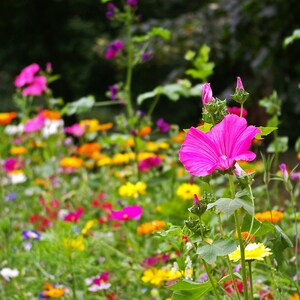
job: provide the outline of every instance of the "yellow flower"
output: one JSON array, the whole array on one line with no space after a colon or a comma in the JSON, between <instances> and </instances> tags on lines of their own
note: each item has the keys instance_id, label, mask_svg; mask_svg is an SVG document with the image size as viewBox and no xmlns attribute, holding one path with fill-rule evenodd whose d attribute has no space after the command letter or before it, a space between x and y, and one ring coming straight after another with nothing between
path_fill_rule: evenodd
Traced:
<instances>
[{"instance_id":1,"label":"yellow flower","mask_svg":"<svg viewBox=\"0 0 300 300\"><path fill-rule=\"evenodd\" d=\"M146 144L147 150L152 152L156 152L160 150L166 150L170 148L168 147L170 147L168 143L164 142L157 143L153 142L147 142Z\"/></svg>"},{"instance_id":2,"label":"yellow flower","mask_svg":"<svg viewBox=\"0 0 300 300\"><path fill-rule=\"evenodd\" d=\"M101 166L99 167L109 165L112 163L112 159L108 156L103 154L100 154L100 156L97 161L97 166Z\"/></svg>"},{"instance_id":3,"label":"yellow flower","mask_svg":"<svg viewBox=\"0 0 300 300\"><path fill-rule=\"evenodd\" d=\"M81 236L77 237L79 238L73 239L66 239L64 240L64 244L65 248L72 250L84 251L83 250L85 249L83 237Z\"/></svg>"},{"instance_id":4,"label":"yellow flower","mask_svg":"<svg viewBox=\"0 0 300 300\"><path fill-rule=\"evenodd\" d=\"M84 131L89 133L98 131L99 121L96 119L88 119L80 121L80 126L81 126L86 130Z\"/></svg>"},{"instance_id":5,"label":"yellow flower","mask_svg":"<svg viewBox=\"0 0 300 300\"><path fill-rule=\"evenodd\" d=\"M91 220L87 222L81 232L82 235L86 235L89 230L95 225L97 221L95 220Z\"/></svg>"},{"instance_id":6,"label":"yellow flower","mask_svg":"<svg viewBox=\"0 0 300 300\"><path fill-rule=\"evenodd\" d=\"M152 284L153 285L157 287L159 287L166 282L179 278L183 275L180 271L176 271L174 272L170 270L166 269L148 268L150 269L145 270L141 278L143 282Z\"/></svg>"},{"instance_id":7,"label":"yellow flower","mask_svg":"<svg viewBox=\"0 0 300 300\"><path fill-rule=\"evenodd\" d=\"M264 221L268 221L272 223L276 223L282 219L283 219L284 215L282 212L274 210L272 210L270 211L260 212L255 214L255 218L260 221L262 222Z\"/></svg>"},{"instance_id":8,"label":"yellow flower","mask_svg":"<svg viewBox=\"0 0 300 300\"><path fill-rule=\"evenodd\" d=\"M111 162L112 164L117 165L127 164L129 163L132 158L133 160L133 154L129 153L117 153L112 157Z\"/></svg>"},{"instance_id":9,"label":"yellow flower","mask_svg":"<svg viewBox=\"0 0 300 300\"><path fill-rule=\"evenodd\" d=\"M159 220L155 220L151 222L148 222L144 223L139 226L138 226L137 230L138 234L150 234L155 231L157 231L165 227L166 225L167 224L163 221Z\"/></svg>"},{"instance_id":10,"label":"yellow flower","mask_svg":"<svg viewBox=\"0 0 300 300\"><path fill-rule=\"evenodd\" d=\"M119 192L120 196L130 197L132 198L136 198L140 195L144 195L146 193L146 189L147 187L145 183L140 181L135 184L128 182L124 185L123 185L119 188Z\"/></svg>"},{"instance_id":11,"label":"yellow flower","mask_svg":"<svg viewBox=\"0 0 300 300\"><path fill-rule=\"evenodd\" d=\"M0 125L6 125L10 123L17 115L16 112L2 112L4 113L0 113Z\"/></svg>"},{"instance_id":12,"label":"yellow flower","mask_svg":"<svg viewBox=\"0 0 300 300\"><path fill-rule=\"evenodd\" d=\"M194 199L194 196L195 194L198 195L200 194L200 188L198 185L194 184L187 183L183 183L177 188L176 195L183 199L184 200L190 200Z\"/></svg>"},{"instance_id":13,"label":"yellow flower","mask_svg":"<svg viewBox=\"0 0 300 300\"><path fill-rule=\"evenodd\" d=\"M288 300L300 300L300 298L299 294L295 292L292 296L289 296Z\"/></svg>"},{"instance_id":14,"label":"yellow flower","mask_svg":"<svg viewBox=\"0 0 300 300\"><path fill-rule=\"evenodd\" d=\"M24 154L28 151L27 150L25 147L21 146L13 146L12 148L11 146L10 153L13 155L19 155Z\"/></svg>"},{"instance_id":15,"label":"yellow flower","mask_svg":"<svg viewBox=\"0 0 300 300\"><path fill-rule=\"evenodd\" d=\"M83 164L83 160L80 158L73 156L71 157L67 157L63 158L60 162L61 167L66 168L78 168L82 166Z\"/></svg>"},{"instance_id":16,"label":"yellow flower","mask_svg":"<svg viewBox=\"0 0 300 300\"><path fill-rule=\"evenodd\" d=\"M272 254L271 249L267 248L264 244L260 243L249 243L245 248L245 260L249 261L252 260L263 260L265 256L266 257ZM237 250L234 251L230 254L229 255L230 260L236 262L241 259L240 247L238 246Z\"/></svg>"}]
</instances>

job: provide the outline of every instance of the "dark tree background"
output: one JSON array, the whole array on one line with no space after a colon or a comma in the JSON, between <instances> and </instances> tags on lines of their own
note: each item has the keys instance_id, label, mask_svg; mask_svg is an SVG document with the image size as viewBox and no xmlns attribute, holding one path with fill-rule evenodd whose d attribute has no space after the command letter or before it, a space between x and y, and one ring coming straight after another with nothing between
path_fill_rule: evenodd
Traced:
<instances>
[{"instance_id":1,"label":"dark tree background","mask_svg":"<svg viewBox=\"0 0 300 300\"><path fill-rule=\"evenodd\" d=\"M258 107L258 100L269 95L276 89L283 102L282 126L279 133L289 135L293 142L299 135L300 121L300 91L298 87L300 80L300 40L285 48L282 46L284 38L292 34L294 29L300 28L300 0L283 1L279 0L218 0L214 1L152 0L140 0L138 11L140 22L134 30L141 32L145 31L154 25L166 27L172 31L172 38L169 43L159 42L153 46L154 55L151 61L137 68L134 75L135 83L133 87L135 95L151 90L158 85L172 82L183 76L188 63L184 59L184 55L187 50L196 50L205 43L211 47L211 60L216 63L214 75L210 79L215 96L228 99L235 86L235 76L241 76L245 87L251 94L251 100L246 104L251 113L251 122L264 125L266 116L263 109ZM122 34L122 29L115 25L105 18L105 6L98 1L74 0L20 0L16 1L2 0L0 4L0 31L1 35L0 60L0 81L1 111L11 107L11 96L14 91L13 80L20 70L27 65L37 61L43 68L47 62L51 62L55 73L61 75L61 79L51 85L56 97L62 96L66 102L76 100L84 95L93 94L98 101L103 100L108 86L123 79L124 73L111 62L102 58L106 43ZM155 116L163 116L170 122L176 122L184 127L197 123L200 116L200 96L199 99L183 99L174 104L163 98L155 112ZM117 110L109 110L113 115Z\"/></svg>"}]
</instances>

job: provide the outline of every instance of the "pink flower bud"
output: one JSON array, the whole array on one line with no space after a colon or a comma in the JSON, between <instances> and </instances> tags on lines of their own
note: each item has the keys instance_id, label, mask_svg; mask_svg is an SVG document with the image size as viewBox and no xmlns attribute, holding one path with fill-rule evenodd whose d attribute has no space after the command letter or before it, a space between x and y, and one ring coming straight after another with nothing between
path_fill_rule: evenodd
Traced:
<instances>
[{"instance_id":1,"label":"pink flower bud","mask_svg":"<svg viewBox=\"0 0 300 300\"><path fill-rule=\"evenodd\" d=\"M240 89L244 90L244 89L242 81L240 77L237 77L237 80L236 89Z\"/></svg>"},{"instance_id":2,"label":"pink flower bud","mask_svg":"<svg viewBox=\"0 0 300 300\"><path fill-rule=\"evenodd\" d=\"M205 83L204 85L203 83L202 90L202 101L204 105L210 102L210 101L213 97L212 96L212 90L210 86L210 83Z\"/></svg>"}]
</instances>

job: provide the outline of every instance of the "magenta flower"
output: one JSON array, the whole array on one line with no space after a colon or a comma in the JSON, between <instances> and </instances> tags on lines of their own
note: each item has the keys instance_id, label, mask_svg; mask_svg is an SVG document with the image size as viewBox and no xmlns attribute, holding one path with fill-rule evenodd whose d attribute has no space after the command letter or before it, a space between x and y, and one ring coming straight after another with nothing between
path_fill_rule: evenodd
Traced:
<instances>
[{"instance_id":1,"label":"magenta flower","mask_svg":"<svg viewBox=\"0 0 300 300\"><path fill-rule=\"evenodd\" d=\"M40 130L44 125L46 121L46 119L43 115L39 115L34 118L27 121L24 126L24 132L35 132Z\"/></svg>"},{"instance_id":2,"label":"magenta flower","mask_svg":"<svg viewBox=\"0 0 300 300\"><path fill-rule=\"evenodd\" d=\"M121 40L117 40L110 44L105 54L105 58L107 59L111 59L116 58L121 51L122 51L124 46L122 41Z\"/></svg>"},{"instance_id":3,"label":"magenta flower","mask_svg":"<svg viewBox=\"0 0 300 300\"><path fill-rule=\"evenodd\" d=\"M289 176L289 174L287 170L287 167L285 163L283 163L279 165L279 169L280 169L284 179L287 180Z\"/></svg>"},{"instance_id":4,"label":"magenta flower","mask_svg":"<svg viewBox=\"0 0 300 300\"><path fill-rule=\"evenodd\" d=\"M133 219L138 220L140 217L143 211L141 207L137 205L133 205L135 206L127 206L125 207L121 210L117 211L111 210L111 214L109 217L110 220L127 221L125 220Z\"/></svg>"},{"instance_id":5,"label":"magenta flower","mask_svg":"<svg viewBox=\"0 0 300 300\"><path fill-rule=\"evenodd\" d=\"M16 87L22 87L27 84L30 84L33 80L35 75L40 69L39 65L35 63L24 68L21 72L16 78L14 83Z\"/></svg>"},{"instance_id":6,"label":"magenta flower","mask_svg":"<svg viewBox=\"0 0 300 300\"><path fill-rule=\"evenodd\" d=\"M242 81L240 77L237 77L236 89L243 89L244 90L243 84Z\"/></svg>"},{"instance_id":7,"label":"magenta flower","mask_svg":"<svg viewBox=\"0 0 300 300\"><path fill-rule=\"evenodd\" d=\"M159 166L160 166L162 162L159 156L153 156L149 157L140 161L138 164L138 168L140 172L145 172L154 167Z\"/></svg>"},{"instance_id":8,"label":"magenta flower","mask_svg":"<svg viewBox=\"0 0 300 300\"><path fill-rule=\"evenodd\" d=\"M210 102L211 99L214 99L212 95L212 90L210 86L210 83L206 83L202 85L202 99L203 105L204 105Z\"/></svg>"},{"instance_id":9,"label":"magenta flower","mask_svg":"<svg viewBox=\"0 0 300 300\"><path fill-rule=\"evenodd\" d=\"M71 134L77 137L81 137L84 133L84 127L83 127L79 124L77 123L65 128L64 130L66 133Z\"/></svg>"},{"instance_id":10,"label":"magenta flower","mask_svg":"<svg viewBox=\"0 0 300 300\"><path fill-rule=\"evenodd\" d=\"M3 164L3 168L4 172L10 172L23 167L17 159L10 157L5 160Z\"/></svg>"},{"instance_id":11,"label":"magenta flower","mask_svg":"<svg viewBox=\"0 0 300 300\"><path fill-rule=\"evenodd\" d=\"M45 76L38 76L34 77L32 82L25 88L24 88L22 92L23 96L27 96L29 95L36 96L40 96L47 88L46 83L47 85L47 81Z\"/></svg>"},{"instance_id":12,"label":"magenta flower","mask_svg":"<svg viewBox=\"0 0 300 300\"><path fill-rule=\"evenodd\" d=\"M165 133L169 131L171 126L170 125L169 123L165 122L163 118L161 118L157 120L156 125L157 127L160 132Z\"/></svg>"},{"instance_id":13,"label":"magenta flower","mask_svg":"<svg viewBox=\"0 0 300 300\"><path fill-rule=\"evenodd\" d=\"M71 222L77 222L80 218L84 212L84 209L81 207L79 208L74 212L70 212L69 214L64 217L64 221Z\"/></svg>"},{"instance_id":14,"label":"magenta flower","mask_svg":"<svg viewBox=\"0 0 300 300\"><path fill-rule=\"evenodd\" d=\"M133 8L137 7L138 3L138 0L127 0L126 2L126 6L127 5Z\"/></svg>"},{"instance_id":15,"label":"magenta flower","mask_svg":"<svg viewBox=\"0 0 300 300\"><path fill-rule=\"evenodd\" d=\"M205 176L210 174L217 170L226 170L232 167L237 160L251 161L254 160L256 156L254 152L249 151L253 139L260 130L254 126L247 126L247 121L243 118L231 114L224 117L222 121L213 127L210 131L205 133L193 127L187 133L182 146L179 152L179 159L189 173L196 176Z\"/></svg>"},{"instance_id":16,"label":"magenta flower","mask_svg":"<svg viewBox=\"0 0 300 300\"><path fill-rule=\"evenodd\" d=\"M117 9L117 8L112 2L108 2L110 3L107 3L106 10L107 8L106 13L106 17L110 19L114 17L115 16L115 12Z\"/></svg>"},{"instance_id":17,"label":"magenta flower","mask_svg":"<svg viewBox=\"0 0 300 300\"><path fill-rule=\"evenodd\" d=\"M240 116L241 110L241 108L234 106L233 107L229 107L227 108L228 112L228 113L238 115L236 116ZM244 108L243 107L242 117L246 118L244 117L246 117L248 113L246 109Z\"/></svg>"}]
</instances>

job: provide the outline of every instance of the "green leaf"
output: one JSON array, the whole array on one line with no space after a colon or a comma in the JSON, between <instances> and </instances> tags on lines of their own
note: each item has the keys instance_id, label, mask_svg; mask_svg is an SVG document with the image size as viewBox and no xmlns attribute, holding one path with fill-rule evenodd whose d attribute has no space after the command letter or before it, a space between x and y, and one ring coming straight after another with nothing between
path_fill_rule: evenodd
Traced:
<instances>
[{"instance_id":1,"label":"green leaf","mask_svg":"<svg viewBox=\"0 0 300 300\"><path fill-rule=\"evenodd\" d=\"M295 40L300 39L300 29L297 29L293 31L292 35L286 38L285 38L283 43L284 47L285 47L289 45L295 41Z\"/></svg>"},{"instance_id":2,"label":"green leaf","mask_svg":"<svg viewBox=\"0 0 300 300\"><path fill-rule=\"evenodd\" d=\"M278 126L280 123L277 115L275 115L267 121L267 127L278 127Z\"/></svg>"},{"instance_id":3,"label":"green leaf","mask_svg":"<svg viewBox=\"0 0 300 300\"><path fill-rule=\"evenodd\" d=\"M267 152L272 153L282 153L287 151L288 149L288 137L284 136L285 137L278 137L268 146L267 151Z\"/></svg>"},{"instance_id":4,"label":"green leaf","mask_svg":"<svg viewBox=\"0 0 300 300\"><path fill-rule=\"evenodd\" d=\"M263 236L268 233L274 233L275 231L274 225L271 223L267 221L265 221L261 222L254 218L253 223L251 234L254 234L256 237ZM250 215L246 215L243 220L242 229L243 232L249 232L252 218Z\"/></svg>"},{"instance_id":5,"label":"green leaf","mask_svg":"<svg viewBox=\"0 0 300 300\"><path fill-rule=\"evenodd\" d=\"M204 123L203 125L197 127L197 129L203 132L209 132L213 125L213 124L208 123Z\"/></svg>"},{"instance_id":6,"label":"green leaf","mask_svg":"<svg viewBox=\"0 0 300 300\"><path fill-rule=\"evenodd\" d=\"M152 98L153 98L158 95L161 94L161 87L158 87L152 91L144 93L138 96L137 100L137 104L140 105L146 100Z\"/></svg>"},{"instance_id":7,"label":"green leaf","mask_svg":"<svg viewBox=\"0 0 300 300\"><path fill-rule=\"evenodd\" d=\"M196 53L194 51L188 50L190 51L187 51L184 57L186 61L187 60L190 61L191 60L195 57Z\"/></svg>"},{"instance_id":8,"label":"green leaf","mask_svg":"<svg viewBox=\"0 0 300 300\"><path fill-rule=\"evenodd\" d=\"M254 211L253 207L251 204L244 200L240 198L234 198L236 199L228 198L221 198L216 201L216 202L208 204L207 209L209 209L215 206L218 212L222 212L228 217L233 214L236 210L243 207L249 214L253 215Z\"/></svg>"},{"instance_id":9,"label":"green leaf","mask_svg":"<svg viewBox=\"0 0 300 300\"><path fill-rule=\"evenodd\" d=\"M174 292L172 296L172 300L199 300L201 296L202 296L209 292L212 288L211 283L208 281L203 283L199 283L191 281L184 279L179 279L174 285L168 286L166 288L174 291Z\"/></svg>"},{"instance_id":10,"label":"green leaf","mask_svg":"<svg viewBox=\"0 0 300 300\"><path fill-rule=\"evenodd\" d=\"M280 238L286 247L293 247L293 243L292 242L289 238L278 225L275 225L275 228L277 236L280 237Z\"/></svg>"},{"instance_id":11,"label":"green leaf","mask_svg":"<svg viewBox=\"0 0 300 300\"><path fill-rule=\"evenodd\" d=\"M296 140L295 145L295 150L296 152L300 152L300 137Z\"/></svg>"},{"instance_id":12,"label":"green leaf","mask_svg":"<svg viewBox=\"0 0 300 300\"><path fill-rule=\"evenodd\" d=\"M258 139L264 139L262 138L268 135L272 132L278 128L276 127L267 127L259 126L261 127L257 127L262 131L256 135L255 138Z\"/></svg>"},{"instance_id":13,"label":"green leaf","mask_svg":"<svg viewBox=\"0 0 300 300\"><path fill-rule=\"evenodd\" d=\"M62 109L61 113L67 115L78 114L89 111L93 106L95 102L95 100L94 96L87 96L89 97L84 97L74 102L69 103Z\"/></svg>"},{"instance_id":14,"label":"green leaf","mask_svg":"<svg viewBox=\"0 0 300 300\"><path fill-rule=\"evenodd\" d=\"M167 41L170 40L171 36L171 31L167 29L165 29L161 27L153 27L151 30L151 31L144 35L140 36L135 36L133 37L133 41L139 43L148 41L150 38L155 37L160 37L165 40Z\"/></svg>"},{"instance_id":15,"label":"green leaf","mask_svg":"<svg viewBox=\"0 0 300 300\"><path fill-rule=\"evenodd\" d=\"M198 247L197 251L196 253L200 255L202 259L204 259L207 263L211 264L215 262L218 255L219 256L223 256L227 255L232 252L236 249L236 244L234 241L230 240L216 240L211 244L207 244L204 246Z\"/></svg>"}]
</instances>

